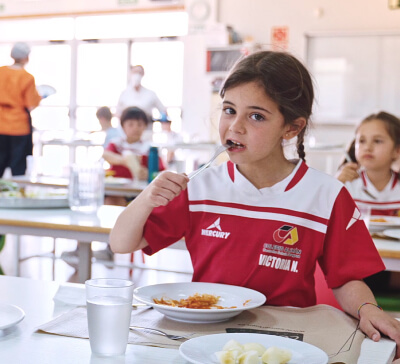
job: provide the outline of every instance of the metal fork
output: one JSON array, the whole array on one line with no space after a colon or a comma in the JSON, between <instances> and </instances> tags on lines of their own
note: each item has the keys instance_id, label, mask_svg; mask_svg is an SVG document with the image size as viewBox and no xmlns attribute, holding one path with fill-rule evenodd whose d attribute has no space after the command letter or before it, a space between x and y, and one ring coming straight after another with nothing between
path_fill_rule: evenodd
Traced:
<instances>
[{"instance_id":1,"label":"metal fork","mask_svg":"<svg viewBox=\"0 0 400 364\"><path fill-rule=\"evenodd\" d=\"M160 330L156 329L143 327L135 326L129 326L130 330L140 330L151 331L155 333L157 333L166 337L172 340L189 339L183 336L175 335L168 334Z\"/></svg>"},{"instance_id":2,"label":"metal fork","mask_svg":"<svg viewBox=\"0 0 400 364\"><path fill-rule=\"evenodd\" d=\"M220 146L216 149L216 150L214 154L208 162L200 167L200 168L194 171L188 175L189 180L190 180L200 173L205 169L209 167L214 160L223 152L227 150L230 146L231 145L225 144Z\"/></svg>"}]
</instances>

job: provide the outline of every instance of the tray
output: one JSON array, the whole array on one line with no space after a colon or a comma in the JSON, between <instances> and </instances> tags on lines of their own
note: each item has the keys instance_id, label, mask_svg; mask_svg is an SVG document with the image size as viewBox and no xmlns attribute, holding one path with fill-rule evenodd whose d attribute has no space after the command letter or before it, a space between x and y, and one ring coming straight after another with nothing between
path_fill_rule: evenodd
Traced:
<instances>
[{"instance_id":1,"label":"tray","mask_svg":"<svg viewBox=\"0 0 400 364\"><path fill-rule=\"evenodd\" d=\"M21 208L28 209L54 208L64 208L69 207L68 196L57 196L55 197L32 198L24 197L0 197L0 208L10 208L17 209Z\"/></svg>"}]
</instances>

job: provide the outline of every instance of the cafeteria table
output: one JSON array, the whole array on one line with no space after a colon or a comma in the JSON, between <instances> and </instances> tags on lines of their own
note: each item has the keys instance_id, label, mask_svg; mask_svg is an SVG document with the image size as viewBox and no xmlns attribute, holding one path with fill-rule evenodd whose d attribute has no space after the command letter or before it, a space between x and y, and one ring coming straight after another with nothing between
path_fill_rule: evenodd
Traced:
<instances>
[{"instance_id":1,"label":"cafeteria table","mask_svg":"<svg viewBox=\"0 0 400 364\"><path fill-rule=\"evenodd\" d=\"M140 181L134 180L130 182L124 182L125 179L118 179L116 178L114 183L111 178L111 180L105 180L105 194L112 196L116 196L135 197L142 192L147 185L147 181ZM40 176L35 177L23 176L13 176L15 177L10 177L10 181L17 183L22 187L33 186L39 187L60 188L67 188L69 183L68 178L62 177ZM120 183L121 180L125 183Z\"/></svg>"},{"instance_id":2,"label":"cafeteria table","mask_svg":"<svg viewBox=\"0 0 400 364\"><path fill-rule=\"evenodd\" d=\"M174 364L187 364L188 362L181 357L177 349L128 344L125 356L102 358L91 354L89 341L85 339L36 332L38 327L71 310L75 307L53 299L61 283L53 281L43 281L17 277L0 276L0 303L12 304L21 308L25 313L24 319L13 326L0 331L0 362L17 364L72 363L85 363L96 364L107 363L111 364L134 363L157 364L163 363ZM364 339L358 364L365 364L370 363L364 354L371 342L377 351L377 347L386 348L383 356L388 357L387 346L383 340L377 344L368 339ZM73 290L81 290L83 285L79 284L63 283ZM385 364L391 363L385 360Z\"/></svg>"},{"instance_id":3,"label":"cafeteria table","mask_svg":"<svg viewBox=\"0 0 400 364\"><path fill-rule=\"evenodd\" d=\"M51 209L0 209L0 234L13 234L17 236L17 252L15 258L15 265L18 274L19 261L20 257L19 246L19 236L26 235L71 239L79 241L80 245L79 251L78 282L83 282L90 277L91 271L91 242L96 241L105 242L109 242L109 234L117 218L124 208L119 206L107 206L105 205L100 207L96 214L89 214L71 211L69 208Z\"/></svg>"}]
</instances>

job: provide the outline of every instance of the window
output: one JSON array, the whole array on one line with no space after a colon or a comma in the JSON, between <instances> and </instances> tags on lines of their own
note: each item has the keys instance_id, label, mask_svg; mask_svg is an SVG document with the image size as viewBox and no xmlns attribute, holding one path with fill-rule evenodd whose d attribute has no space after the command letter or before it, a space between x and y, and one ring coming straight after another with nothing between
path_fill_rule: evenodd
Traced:
<instances>
[{"instance_id":1,"label":"window","mask_svg":"<svg viewBox=\"0 0 400 364\"><path fill-rule=\"evenodd\" d=\"M52 18L5 21L0 22L0 65L12 64L12 60L9 55L13 42L24 41L30 43L32 50L26 70L34 75L37 85L48 84L56 88L57 92L49 98L42 100L41 105L32 112L33 123L38 135L34 140L71 137L98 130L99 126L95 113L99 106L108 106L114 111L120 94L127 85L129 64L142 64L146 71L146 76L143 80L144 85L154 90L177 121L174 126L175 130L180 127L180 110L182 101L183 43L173 37L187 34L188 18L186 12L165 12L161 13L150 13ZM68 153L67 148L51 146L51 156ZM173 41L160 41L160 37L172 37ZM60 156L59 161L66 160Z\"/></svg>"}]
</instances>

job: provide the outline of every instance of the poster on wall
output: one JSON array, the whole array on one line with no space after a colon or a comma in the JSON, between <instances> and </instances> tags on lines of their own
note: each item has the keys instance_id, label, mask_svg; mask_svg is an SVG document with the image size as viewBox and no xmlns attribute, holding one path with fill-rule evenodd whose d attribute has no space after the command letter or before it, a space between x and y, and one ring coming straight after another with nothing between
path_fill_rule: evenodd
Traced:
<instances>
[{"instance_id":1,"label":"poster on wall","mask_svg":"<svg viewBox=\"0 0 400 364\"><path fill-rule=\"evenodd\" d=\"M271 40L272 50L277 51L285 51L288 49L289 39L289 27L287 26L276 26L271 28Z\"/></svg>"}]
</instances>

